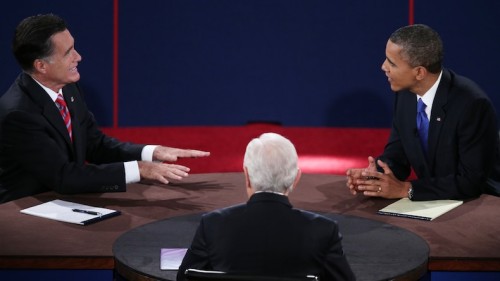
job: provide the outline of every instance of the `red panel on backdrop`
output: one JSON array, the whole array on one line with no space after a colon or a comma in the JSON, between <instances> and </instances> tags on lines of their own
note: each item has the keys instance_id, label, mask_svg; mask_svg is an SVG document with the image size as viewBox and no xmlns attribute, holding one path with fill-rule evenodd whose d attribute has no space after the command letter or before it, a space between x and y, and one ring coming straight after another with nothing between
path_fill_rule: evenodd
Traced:
<instances>
[{"instance_id":1,"label":"red panel on backdrop","mask_svg":"<svg viewBox=\"0 0 500 281\"><path fill-rule=\"evenodd\" d=\"M265 132L273 132L281 134L291 140L295 145L299 155L299 165L304 173L320 173L345 174L346 169L356 167L367 167L367 156L378 156L382 151L389 135L389 129L371 129L334 128L286 127L264 124L256 124L247 126L229 127L152 127L130 128L103 128L104 132L123 141L147 144L159 144L173 147L188 148L210 151L212 156L202 159L183 159L178 162L191 168L191 173L228 172L238 172L242 171L243 156L248 142L253 138Z\"/></svg>"}]
</instances>

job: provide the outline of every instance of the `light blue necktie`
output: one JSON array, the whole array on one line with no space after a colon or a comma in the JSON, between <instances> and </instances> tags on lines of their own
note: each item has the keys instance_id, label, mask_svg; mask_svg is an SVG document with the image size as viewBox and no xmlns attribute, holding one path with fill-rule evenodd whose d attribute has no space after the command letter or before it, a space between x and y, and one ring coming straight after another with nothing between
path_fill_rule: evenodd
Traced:
<instances>
[{"instance_id":1,"label":"light blue necktie","mask_svg":"<svg viewBox=\"0 0 500 281\"><path fill-rule=\"evenodd\" d=\"M426 113L425 112L426 105L422 100L421 98L418 99L417 108L417 116L416 120L417 126L418 131L422 147L425 153L427 153L428 143L428 135L429 121Z\"/></svg>"}]
</instances>

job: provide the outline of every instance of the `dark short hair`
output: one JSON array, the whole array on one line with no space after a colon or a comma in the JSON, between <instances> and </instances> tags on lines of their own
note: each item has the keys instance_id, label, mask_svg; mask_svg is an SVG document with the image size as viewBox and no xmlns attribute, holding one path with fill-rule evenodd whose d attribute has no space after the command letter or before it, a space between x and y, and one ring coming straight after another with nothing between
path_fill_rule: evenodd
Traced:
<instances>
[{"instance_id":1,"label":"dark short hair","mask_svg":"<svg viewBox=\"0 0 500 281\"><path fill-rule=\"evenodd\" d=\"M31 72L33 69L33 62L37 59L45 58L51 55L53 51L53 46L51 36L67 29L65 21L59 17L53 14L47 14L43 15L37 15L26 18L20 22L15 31L12 43L12 51L18 63L24 71Z\"/></svg>"},{"instance_id":2,"label":"dark short hair","mask_svg":"<svg viewBox=\"0 0 500 281\"><path fill-rule=\"evenodd\" d=\"M437 73L441 71L443 58L443 46L442 41L438 33L427 25L421 24L416 24L403 27L398 29L390 36L389 40L402 48L402 55L412 67L421 66L425 67L430 73Z\"/></svg>"}]
</instances>

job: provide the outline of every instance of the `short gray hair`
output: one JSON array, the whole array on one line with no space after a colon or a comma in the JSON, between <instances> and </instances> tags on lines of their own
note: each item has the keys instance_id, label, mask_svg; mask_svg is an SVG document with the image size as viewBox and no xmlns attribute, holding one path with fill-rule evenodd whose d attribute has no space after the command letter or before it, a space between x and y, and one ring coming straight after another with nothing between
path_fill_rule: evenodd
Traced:
<instances>
[{"instance_id":1,"label":"short gray hair","mask_svg":"<svg viewBox=\"0 0 500 281\"><path fill-rule=\"evenodd\" d=\"M293 184L298 172L298 156L295 148L291 141L280 135L275 133L264 133L258 138L251 140L247 146L244 158L243 166L247 168L249 179L255 191L261 191L285 193L293 188Z\"/></svg>"}]
</instances>

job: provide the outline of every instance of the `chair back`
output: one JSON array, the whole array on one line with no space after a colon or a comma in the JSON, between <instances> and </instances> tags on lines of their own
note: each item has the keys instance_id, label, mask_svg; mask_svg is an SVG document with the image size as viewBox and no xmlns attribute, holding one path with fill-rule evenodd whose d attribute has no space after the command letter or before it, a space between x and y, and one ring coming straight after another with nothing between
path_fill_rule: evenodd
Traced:
<instances>
[{"instance_id":1,"label":"chair back","mask_svg":"<svg viewBox=\"0 0 500 281\"><path fill-rule=\"evenodd\" d=\"M223 281L319 281L318 277L313 275L301 276L269 276L248 274L236 273L229 273L218 271L212 271L193 269L187 269L185 272L185 276L187 281L214 281L218 280Z\"/></svg>"}]
</instances>

